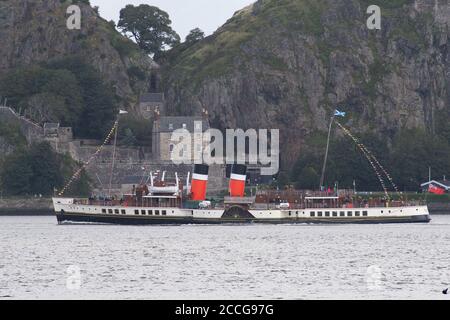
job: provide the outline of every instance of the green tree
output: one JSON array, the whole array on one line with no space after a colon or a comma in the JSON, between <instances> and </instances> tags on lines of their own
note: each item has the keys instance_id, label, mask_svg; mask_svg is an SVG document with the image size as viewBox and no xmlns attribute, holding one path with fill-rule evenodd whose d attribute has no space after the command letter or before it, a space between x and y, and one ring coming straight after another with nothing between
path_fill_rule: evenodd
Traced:
<instances>
[{"instance_id":1,"label":"green tree","mask_svg":"<svg viewBox=\"0 0 450 320\"><path fill-rule=\"evenodd\" d=\"M25 150L20 150L7 157L4 162L0 174L1 181L2 187L6 194L15 196L18 195L25 195L31 193L31 183L33 176L33 172L29 158Z\"/></svg>"},{"instance_id":2,"label":"green tree","mask_svg":"<svg viewBox=\"0 0 450 320\"><path fill-rule=\"evenodd\" d=\"M83 107L77 122L74 126L74 133L77 137L86 138L95 138L100 139L104 137L111 127L115 119L118 109L118 100L115 95L115 91L113 87L105 82L94 68L86 63L81 57L74 56L63 59L52 61L48 66L53 69L65 69L70 71L76 78L81 89L81 96L83 100Z\"/></svg>"},{"instance_id":3,"label":"green tree","mask_svg":"<svg viewBox=\"0 0 450 320\"><path fill-rule=\"evenodd\" d=\"M30 162L33 174L32 178L30 180L30 184L32 192L47 195L51 195L53 192L55 187L62 185L63 181L63 177L60 171L60 168L58 156L49 144L45 142L37 144L33 144L28 151L28 161Z\"/></svg>"},{"instance_id":4,"label":"green tree","mask_svg":"<svg viewBox=\"0 0 450 320\"><path fill-rule=\"evenodd\" d=\"M168 13L154 6L143 4L136 7L132 5L128 5L120 11L120 19L118 25L123 34L135 40L139 47L149 54L153 54L158 57L162 52L180 42L180 37L171 27L171 23Z\"/></svg>"},{"instance_id":5,"label":"green tree","mask_svg":"<svg viewBox=\"0 0 450 320\"><path fill-rule=\"evenodd\" d=\"M200 28L196 28L192 30L191 30L187 36L186 37L185 42L190 45L202 40L205 36L205 34Z\"/></svg>"}]
</instances>

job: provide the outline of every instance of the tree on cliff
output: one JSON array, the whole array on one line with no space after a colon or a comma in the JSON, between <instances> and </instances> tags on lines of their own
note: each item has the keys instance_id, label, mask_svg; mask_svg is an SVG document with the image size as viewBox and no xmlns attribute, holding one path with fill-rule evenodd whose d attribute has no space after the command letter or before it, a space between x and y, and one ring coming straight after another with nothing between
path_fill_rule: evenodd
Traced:
<instances>
[{"instance_id":1,"label":"tree on cliff","mask_svg":"<svg viewBox=\"0 0 450 320\"><path fill-rule=\"evenodd\" d=\"M143 4L136 7L132 5L128 5L120 11L120 19L118 25L123 34L135 40L139 47L149 54L159 56L162 52L180 42L180 37L171 27L171 23L168 13L154 6L153 6Z\"/></svg>"},{"instance_id":2,"label":"tree on cliff","mask_svg":"<svg viewBox=\"0 0 450 320\"><path fill-rule=\"evenodd\" d=\"M194 28L196 29L191 30L189 34L186 37L185 42L188 44L193 44L205 38L205 33L200 29L198 28Z\"/></svg>"}]
</instances>

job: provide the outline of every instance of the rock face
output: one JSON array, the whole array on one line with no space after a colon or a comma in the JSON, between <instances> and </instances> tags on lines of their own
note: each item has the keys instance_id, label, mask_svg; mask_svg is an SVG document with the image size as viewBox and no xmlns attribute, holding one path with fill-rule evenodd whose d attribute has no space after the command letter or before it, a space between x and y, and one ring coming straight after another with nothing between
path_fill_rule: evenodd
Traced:
<instances>
[{"instance_id":1,"label":"rock face","mask_svg":"<svg viewBox=\"0 0 450 320\"><path fill-rule=\"evenodd\" d=\"M155 67L154 62L147 56L139 51L136 45L119 34L110 23L102 19L92 7L82 1L40 0L5 0L0 2L0 39L2 44L0 48L0 73L15 67L48 61L70 55L77 55L83 57L99 71L107 81L114 85L118 95L130 101L135 100L138 93L147 90L149 85L152 71ZM81 30L68 30L67 25L67 20L69 16L66 11L73 1L81 8ZM134 77L138 73L139 77Z\"/></svg>"},{"instance_id":2,"label":"rock face","mask_svg":"<svg viewBox=\"0 0 450 320\"><path fill-rule=\"evenodd\" d=\"M450 58L449 43L450 3L446 0L411 0L377 1L381 9L381 30L369 30L366 23L370 15L365 12L373 1L363 0L262 0L238 12L213 35L177 54L164 69L168 112L183 114L198 114L203 107L209 111L213 128L281 128L282 166L289 169L313 133L326 132L333 109L338 108L349 113L344 122L355 132L373 131L389 141L395 133L404 128L424 128L430 132L438 132L443 124L448 126L450 111Z\"/></svg>"}]
</instances>

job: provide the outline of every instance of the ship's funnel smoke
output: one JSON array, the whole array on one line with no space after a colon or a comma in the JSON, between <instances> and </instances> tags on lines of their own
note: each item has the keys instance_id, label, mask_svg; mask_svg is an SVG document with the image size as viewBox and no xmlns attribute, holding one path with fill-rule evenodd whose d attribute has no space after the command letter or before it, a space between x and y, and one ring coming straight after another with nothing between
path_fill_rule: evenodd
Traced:
<instances>
[{"instance_id":1,"label":"ship's funnel smoke","mask_svg":"<svg viewBox=\"0 0 450 320\"><path fill-rule=\"evenodd\" d=\"M191 196L192 200L199 201L203 201L206 199L206 195L208 179L209 165L199 164L194 166L194 171L192 176L191 191Z\"/></svg>"},{"instance_id":2,"label":"ship's funnel smoke","mask_svg":"<svg viewBox=\"0 0 450 320\"><path fill-rule=\"evenodd\" d=\"M246 178L247 166L239 164L235 164L232 168L230 178L229 189L231 198L232 197L243 197L245 193Z\"/></svg>"}]
</instances>

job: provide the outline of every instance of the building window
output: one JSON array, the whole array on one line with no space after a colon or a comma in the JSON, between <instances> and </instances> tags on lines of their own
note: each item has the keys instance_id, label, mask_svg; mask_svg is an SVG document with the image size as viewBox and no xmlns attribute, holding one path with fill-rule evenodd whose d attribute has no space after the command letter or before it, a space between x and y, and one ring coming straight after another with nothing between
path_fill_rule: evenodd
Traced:
<instances>
[{"instance_id":1,"label":"building window","mask_svg":"<svg viewBox=\"0 0 450 320\"><path fill-rule=\"evenodd\" d=\"M310 216L313 217L315 217L315 212L310 212Z\"/></svg>"},{"instance_id":2,"label":"building window","mask_svg":"<svg viewBox=\"0 0 450 320\"><path fill-rule=\"evenodd\" d=\"M187 126L184 122L182 125L183 130L184 129L188 128L187 127Z\"/></svg>"},{"instance_id":3,"label":"building window","mask_svg":"<svg viewBox=\"0 0 450 320\"><path fill-rule=\"evenodd\" d=\"M173 152L174 146L175 145L171 144L169 146L169 151L172 152Z\"/></svg>"},{"instance_id":4,"label":"building window","mask_svg":"<svg viewBox=\"0 0 450 320\"><path fill-rule=\"evenodd\" d=\"M337 217L337 215L338 215L336 211L333 211L332 215L333 217Z\"/></svg>"},{"instance_id":5,"label":"building window","mask_svg":"<svg viewBox=\"0 0 450 320\"><path fill-rule=\"evenodd\" d=\"M169 130L173 130L173 125L171 122L169 125Z\"/></svg>"},{"instance_id":6,"label":"building window","mask_svg":"<svg viewBox=\"0 0 450 320\"><path fill-rule=\"evenodd\" d=\"M368 216L368 212L367 211L363 211L363 216Z\"/></svg>"}]
</instances>

